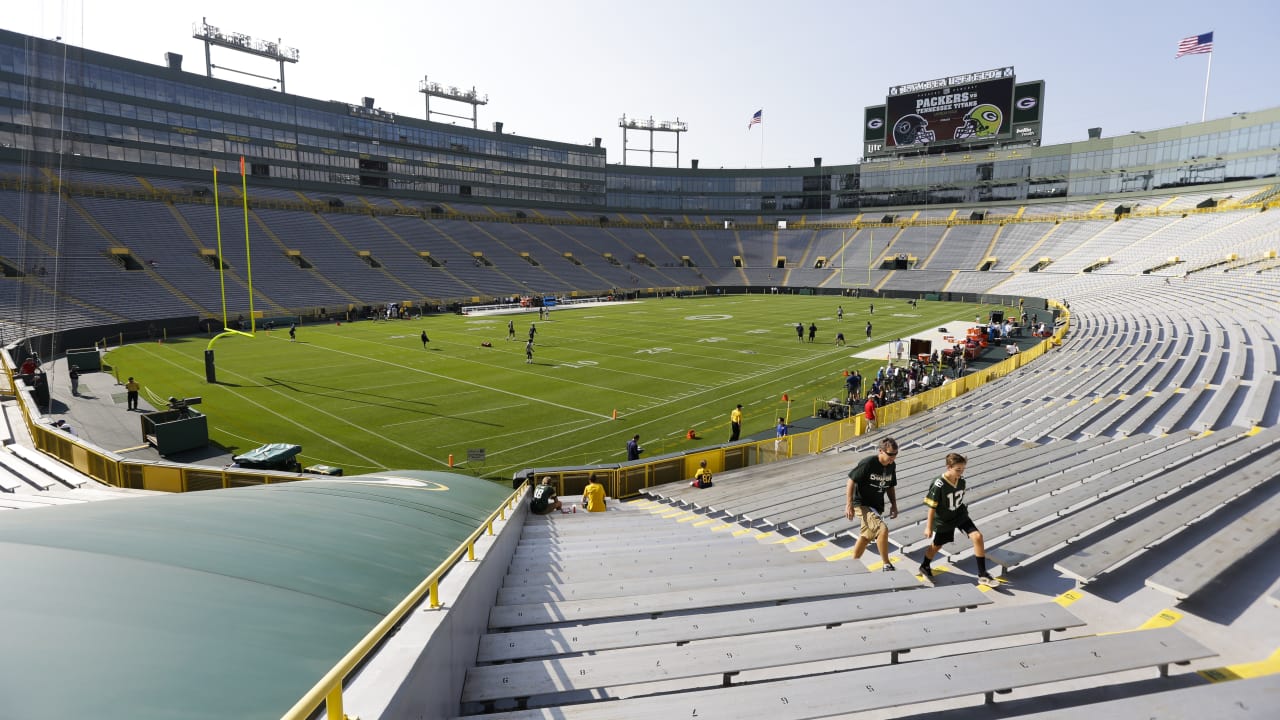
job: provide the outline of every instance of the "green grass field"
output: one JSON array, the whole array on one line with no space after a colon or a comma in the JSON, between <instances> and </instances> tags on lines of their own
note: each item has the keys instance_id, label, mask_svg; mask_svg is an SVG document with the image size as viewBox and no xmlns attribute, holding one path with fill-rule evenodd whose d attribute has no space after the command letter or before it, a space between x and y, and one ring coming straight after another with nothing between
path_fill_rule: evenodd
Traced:
<instances>
[{"instance_id":1,"label":"green grass field","mask_svg":"<svg viewBox=\"0 0 1280 720\"><path fill-rule=\"evenodd\" d=\"M980 306L921 301L916 309L901 300L876 300L871 344L864 337L869 301L834 297L748 295L676 300L666 299L554 311L549 322L537 321L537 314L479 317L444 316L405 321L302 325L293 344L285 331L220 339L215 346L219 385L205 383L203 357L208 338L193 337L124 346L107 356L119 377L137 376L147 400L159 408L167 397L202 396L213 442L237 453L271 441L301 444L303 463L341 466L349 475L389 468L443 469L452 453L457 466L466 468L467 449L484 448L486 462L469 470L500 480L525 467L587 464L622 460L624 441L639 432L647 457L728 440L728 413L739 402L745 409L743 436L770 429L787 408L780 399L789 394L792 418L812 415L814 399L836 397L843 389L843 370L856 368L874 376L877 361L853 356L874 346L987 312ZM816 343L797 342L794 325L813 322L819 327ZM534 364L525 364L525 341L530 322L537 323ZM506 341L507 319L516 320L517 341ZM836 331L843 330L849 346L834 347ZM418 335L426 329L430 348L424 351ZM843 304L844 321L836 323L836 308ZM684 439L690 427L703 439Z\"/></svg>"}]
</instances>

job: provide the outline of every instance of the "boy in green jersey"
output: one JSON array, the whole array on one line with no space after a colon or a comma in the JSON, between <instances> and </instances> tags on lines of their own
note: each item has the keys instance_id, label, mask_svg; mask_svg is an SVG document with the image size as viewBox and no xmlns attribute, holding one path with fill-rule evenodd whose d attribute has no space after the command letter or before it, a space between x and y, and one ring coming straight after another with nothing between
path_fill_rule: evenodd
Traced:
<instances>
[{"instance_id":1,"label":"boy in green jersey","mask_svg":"<svg viewBox=\"0 0 1280 720\"><path fill-rule=\"evenodd\" d=\"M967 462L965 457L956 453L949 453L946 457L946 471L931 484L924 501L929 509L924 531L926 539L932 536L931 545L925 550L924 559L920 566L920 572L926 582L932 584L931 562L942 546L952 541L956 528L965 533L973 541L979 584L993 588L998 582L987 573L983 536L969 516L964 500L966 485L963 475Z\"/></svg>"}]
</instances>

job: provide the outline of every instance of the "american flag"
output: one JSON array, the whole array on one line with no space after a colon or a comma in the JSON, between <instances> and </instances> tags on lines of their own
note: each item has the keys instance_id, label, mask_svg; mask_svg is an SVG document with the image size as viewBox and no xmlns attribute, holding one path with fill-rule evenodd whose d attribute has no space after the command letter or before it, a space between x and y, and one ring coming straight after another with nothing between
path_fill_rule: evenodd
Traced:
<instances>
[{"instance_id":1,"label":"american flag","mask_svg":"<svg viewBox=\"0 0 1280 720\"><path fill-rule=\"evenodd\" d=\"M1178 49L1175 59L1190 54L1198 54L1211 53L1213 48L1213 32L1185 38L1180 41L1178 45Z\"/></svg>"},{"instance_id":2,"label":"american flag","mask_svg":"<svg viewBox=\"0 0 1280 720\"><path fill-rule=\"evenodd\" d=\"M752 126L762 123L762 110L757 110L753 115L749 123L748 129L751 129Z\"/></svg>"}]
</instances>

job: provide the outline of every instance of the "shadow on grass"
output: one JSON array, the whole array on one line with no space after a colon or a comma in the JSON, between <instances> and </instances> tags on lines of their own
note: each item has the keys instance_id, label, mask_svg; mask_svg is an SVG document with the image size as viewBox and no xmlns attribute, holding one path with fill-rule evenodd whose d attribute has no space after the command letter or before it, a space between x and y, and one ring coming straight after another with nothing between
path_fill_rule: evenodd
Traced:
<instances>
[{"instance_id":1,"label":"shadow on grass","mask_svg":"<svg viewBox=\"0 0 1280 720\"><path fill-rule=\"evenodd\" d=\"M399 411L413 412L421 415L490 427L505 427L501 424L435 412L411 406L435 407L435 403L398 397L379 395L375 393L354 391L348 388L338 388L300 381L288 381L268 376L264 376L270 385L281 387L296 393L330 398L347 402L361 402L372 407L382 407ZM384 402L370 401L366 398L376 398Z\"/></svg>"}]
</instances>

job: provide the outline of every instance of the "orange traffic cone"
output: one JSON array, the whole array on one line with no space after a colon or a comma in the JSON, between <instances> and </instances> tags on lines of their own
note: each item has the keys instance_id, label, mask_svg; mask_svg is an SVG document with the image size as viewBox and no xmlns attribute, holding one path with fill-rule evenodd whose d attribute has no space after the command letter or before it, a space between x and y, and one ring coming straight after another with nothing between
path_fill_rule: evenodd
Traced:
<instances>
[{"instance_id":1,"label":"orange traffic cone","mask_svg":"<svg viewBox=\"0 0 1280 720\"><path fill-rule=\"evenodd\" d=\"M850 375L850 373L847 369L843 371L843 376L845 377L849 377Z\"/></svg>"},{"instance_id":2,"label":"orange traffic cone","mask_svg":"<svg viewBox=\"0 0 1280 720\"><path fill-rule=\"evenodd\" d=\"M616 420L617 418L617 411L615 408L612 412L612 418L610 419Z\"/></svg>"},{"instance_id":3,"label":"orange traffic cone","mask_svg":"<svg viewBox=\"0 0 1280 720\"><path fill-rule=\"evenodd\" d=\"M782 396L782 402L789 402L789 399L788 394L784 393Z\"/></svg>"},{"instance_id":4,"label":"orange traffic cone","mask_svg":"<svg viewBox=\"0 0 1280 720\"><path fill-rule=\"evenodd\" d=\"M453 466L454 468L454 456L453 454L449 454L448 459L448 466L452 468Z\"/></svg>"}]
</instances>

